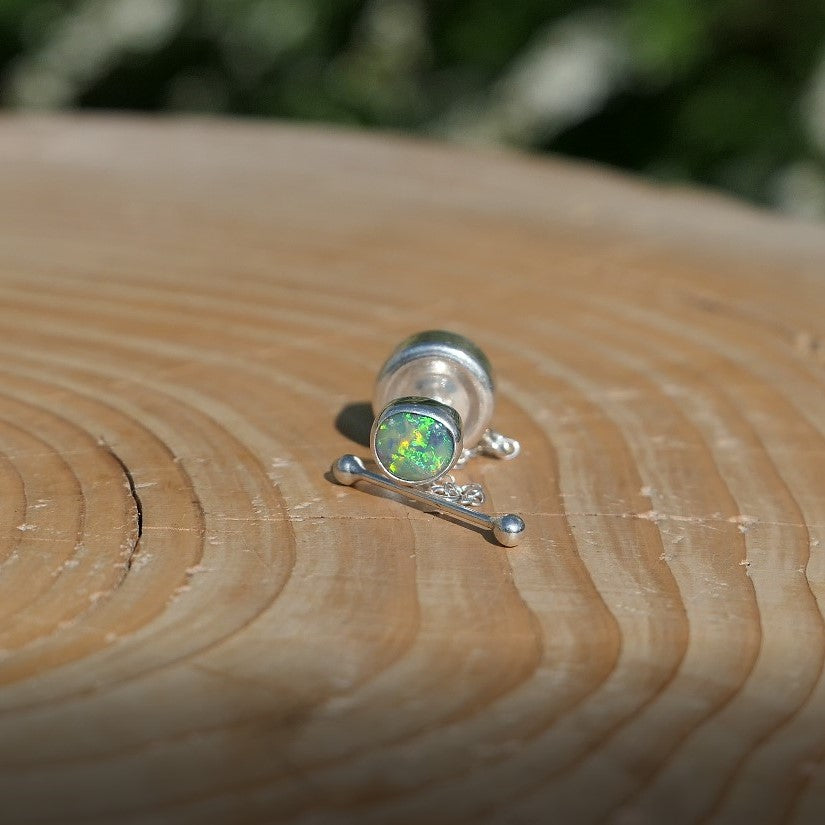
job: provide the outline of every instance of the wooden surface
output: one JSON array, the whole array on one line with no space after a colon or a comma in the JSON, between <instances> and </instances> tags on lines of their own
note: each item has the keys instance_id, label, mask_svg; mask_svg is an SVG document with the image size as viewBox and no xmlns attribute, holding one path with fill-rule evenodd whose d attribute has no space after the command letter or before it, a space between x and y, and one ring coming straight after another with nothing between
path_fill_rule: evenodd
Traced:
<instances>
[{"instance_id":1,"label":"wooden surface","mask_svg":"<svg viewBox=\"0 0 825 825\"><path fill-rule=\"evenodd\" d=\"M262 823L822 823L825 807L825 228L788 223L711 196L656 189L589 167L377 137L257 124L6 118L0 124L0 798L3 822ZM529 537L515 550L499 548L474 531L366 492L335 486L324 473L343 451L363 454L364 405L380 362L404 335L432 326L461 331L486 348L500 379L496 427L521 439L524 453L511 464L479 460L465 475L488 486L493 511L516 509L528 519Z\"/></svg>"}]
</instances>

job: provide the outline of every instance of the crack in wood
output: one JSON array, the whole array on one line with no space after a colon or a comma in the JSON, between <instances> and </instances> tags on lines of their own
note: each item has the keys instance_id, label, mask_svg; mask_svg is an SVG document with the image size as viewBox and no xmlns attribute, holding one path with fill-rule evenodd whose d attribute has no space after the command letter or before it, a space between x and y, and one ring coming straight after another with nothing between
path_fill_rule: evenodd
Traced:
<instances>
[{"instance_id":1,"label":"crack in wood","mask_svg":"<svg viewBox=\"0 0 825 825\"><path fill-rule=\"evenodd\" d=\"M132 473L125 461L106 443L101 441L100 446L110 455L120 468L126 480L130 495L134 502L136 517L136 527L135 536L125 562L125 569L127 573L131 570L135 557L139 551L139 546L143 531L143 505Z\"/></svg>"}]
</instances>

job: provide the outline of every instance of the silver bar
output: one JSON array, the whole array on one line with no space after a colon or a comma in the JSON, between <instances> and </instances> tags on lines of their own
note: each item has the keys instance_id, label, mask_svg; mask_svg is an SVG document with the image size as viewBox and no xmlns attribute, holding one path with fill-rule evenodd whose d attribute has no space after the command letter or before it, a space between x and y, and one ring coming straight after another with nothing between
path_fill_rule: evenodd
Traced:
<instances>
[{"instance_id":1,"label":"silver bar","mask_svg":"<svg viewBox=\"0 0 825 825\"><path fill-rule=\"evenodd\" d=\"M331 471L337 482L346 486L350 486L361 480L400 494L408 498L432 505L437 511L451 515L468 524L484 529L491 530L496 540L504 546L513 547L517 545L526 529L523 519L516 514L509 513L499 516L491 516L485 513L473 510L417 488L400 484L390 478L368 470L361 459L351 454L345 454L332 465Z\"/></svg>"}]
</instances>

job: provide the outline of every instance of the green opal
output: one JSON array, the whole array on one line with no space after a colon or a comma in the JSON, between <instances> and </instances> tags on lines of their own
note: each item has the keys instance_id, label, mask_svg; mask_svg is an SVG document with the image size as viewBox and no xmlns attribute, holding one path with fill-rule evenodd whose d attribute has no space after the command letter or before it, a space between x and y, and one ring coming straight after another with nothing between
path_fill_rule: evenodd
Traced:
<instances>
[{"instance_id":1,"label":"green opal","mask_svg":"<svg viewBox=\"0 0 825 825\"><path fill-rule=\"evenodd\" d=\"M440 475L449 465L455 450L455 442L448 428L439 421L429 416L408 412L398 412L387 417L378 427L374 441L376 456L387 471L400 480L415 483L426 482Z\"/></svg>"}]
</instances>

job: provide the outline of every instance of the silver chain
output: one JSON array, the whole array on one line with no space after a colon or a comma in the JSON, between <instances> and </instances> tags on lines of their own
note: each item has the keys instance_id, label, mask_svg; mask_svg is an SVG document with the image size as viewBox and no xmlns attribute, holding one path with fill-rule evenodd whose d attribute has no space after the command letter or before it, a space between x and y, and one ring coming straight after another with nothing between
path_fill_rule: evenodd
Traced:
<instances>
[{"instance_id":1,"label":"silver chain","mask_svg":"<svg viewBox=\"0 0 825 825\"><path fill-rule=\"evenodd\" d=\"M479 506L483 504L485 499L483 488L480 484L473 482L461 485L457 483L452 475L446 475L434 482L427 488L428 492L442 497L449 501L466 506Z\"/></svg>"},{"instance_id":2,"label":"silver chain","mask_svg":"<svg viewBox=\"0 0 825 825\"><path fill-rule=\"evenodd\" d=\"M505 460L513 459L519 454L520 445L517 440L505 436L489 428L483 434L479 443L476 447L469 449L464 449L461 456L455 466L461 468L474 456L485 455Z\"/></svg>"},{"instance_id":3,"label":"silver chain","mask_svg":"<svg viewBox=\"0 0 825 825\"><path fill-rule=\"evenodd\" d=\"M454 466L461 468L472 458L479 455L485 455L507 460L515 458L521 449L518 441L487 428L478 445L471 449L464 449L461 456ZM449 501L466 506L479 506L484 503L485 497L483 487L478 483L472 482L462 485L457 483L452 475L447 475L432 483L426 488L428 492L442 497Z\"/></svg>"}]
</instances>

